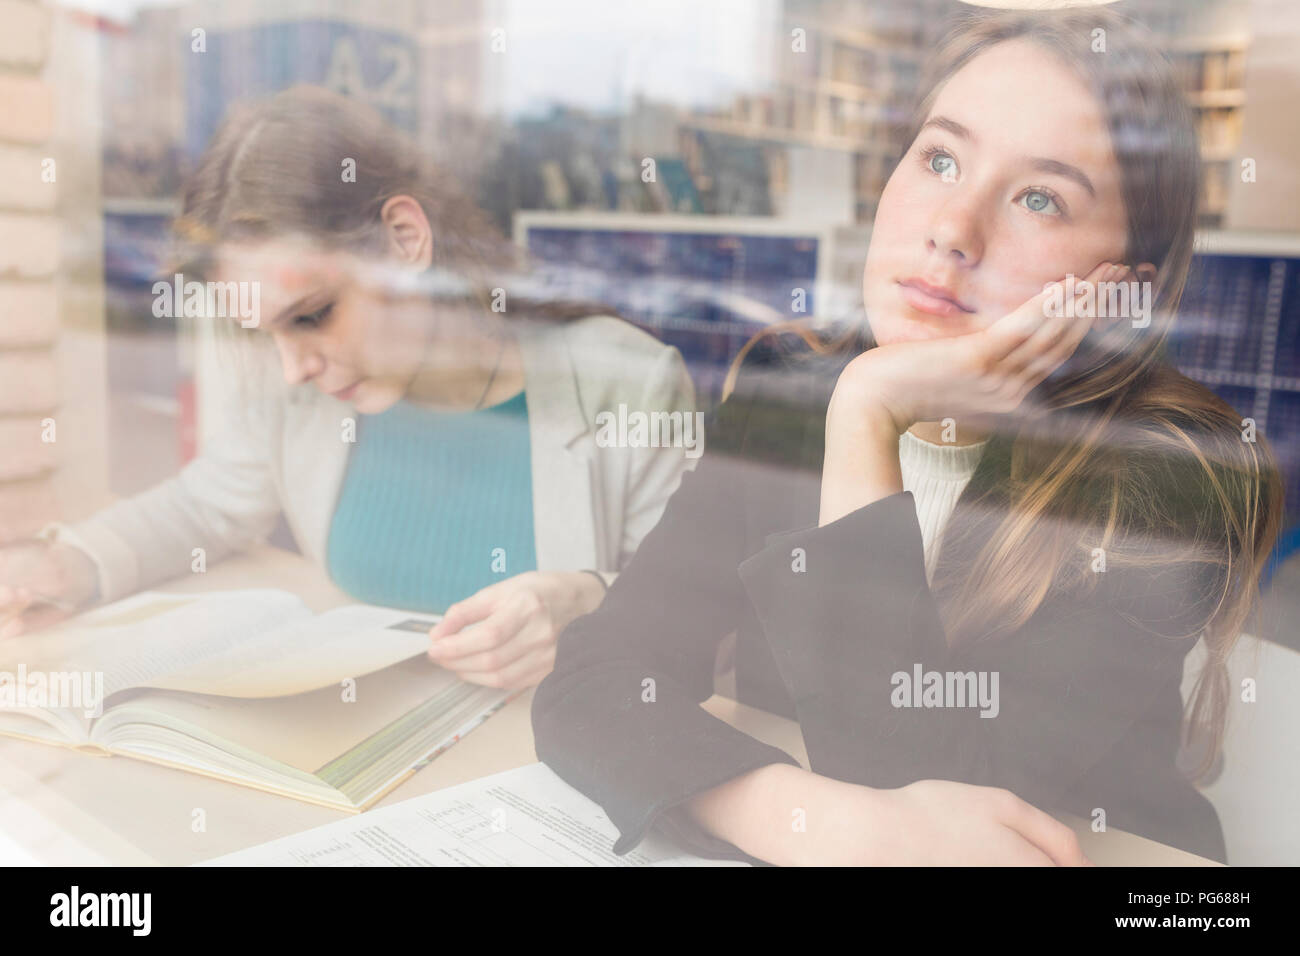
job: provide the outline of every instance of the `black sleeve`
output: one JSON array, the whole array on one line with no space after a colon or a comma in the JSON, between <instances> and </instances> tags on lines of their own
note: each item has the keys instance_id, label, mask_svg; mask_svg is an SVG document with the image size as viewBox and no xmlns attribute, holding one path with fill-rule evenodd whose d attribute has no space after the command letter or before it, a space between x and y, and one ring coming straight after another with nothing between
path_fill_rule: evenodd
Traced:
<instances>
[{"instance_id":1,"label":"black sleeve","mask_svg":"<svg viewBox=\"0 0 1300 956\"><path fill-rule=\"evenodd\" d=\"M753 769L773 763L798 764L789 754L753 739L698 706L713 694L714 662L719 641L738 626L745 595L735 569L744 556L742 487L747 469L737 454L748 419L749 401L738 382L737 392L724 404L708 434L706 451L695 470L685 474L658 525L648 534L597 610L573 622L558 638L556 667L537 689L531 709L538 757L568 782L600 804L621 833L613 852L622 854L634 847L658 819L685 848L700 855L750 859L731 845L703 834L682 812L667 813L688 798Z\"/></svg>"},{"instance_id":2,"label":"black sleeve","mask_svg":"<svg viewBox=\"0 0 1300 956\"><path fill-rule=\"evenodd\" d=\"M1062 598L1046 602L1020 631L1001 641L950 650L925 571L921 535L912 494L905 492L878 500L827 525L768 537L765 549L740 564L740 575L773 650L777 665L794 699L814 772L885 789L932 777L1002 787L1041 807L1057 806L1066 787L1096 763L1182 676L1183 657L1196 638L1177 638L1205 610L1195 598L1205 593L1200 576L1184 568L1108 570L1089 599ZM923 672L998 673L997 713L984 718L979 707L897 707L895 675L914 676L917 664ZM807 572L791 573L791 549L804 548Z\"/></svg>"}]
</instances>

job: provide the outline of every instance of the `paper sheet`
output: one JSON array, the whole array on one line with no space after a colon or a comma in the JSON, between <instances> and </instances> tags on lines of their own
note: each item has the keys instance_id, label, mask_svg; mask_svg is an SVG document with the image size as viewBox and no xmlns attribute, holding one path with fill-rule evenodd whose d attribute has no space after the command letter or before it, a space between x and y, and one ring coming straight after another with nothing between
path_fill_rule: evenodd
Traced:
<instances>
[{"instance_id":1,"label":"paper sheet","mask_svg":"<svg viewBox=\"0 0 1300 956\"><path fill-rule=\"evenodd\" d=\"M643 866L742 865L725 861L706 860L681 852L660 836L651 833L638 847L621 857L609 852L618 832L599 806L568 785L544 764L536 763L382 808L200 864L215 866Z\"/></svg>"}]
</instances>

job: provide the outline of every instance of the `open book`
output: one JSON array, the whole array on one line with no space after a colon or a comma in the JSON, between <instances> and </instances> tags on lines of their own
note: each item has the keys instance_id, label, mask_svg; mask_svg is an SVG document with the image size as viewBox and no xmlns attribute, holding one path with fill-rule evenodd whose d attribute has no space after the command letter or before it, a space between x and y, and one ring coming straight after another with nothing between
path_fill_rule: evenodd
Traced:
<instances>
[{"instance_id":1,"label":"open book","mask_svg":"<svg viewBox=\"0 0 1300 956\"><path fill-rule=\"evenodd\" d=\"M352 812L365 809L501 706L510 693L467 683L427 660L428 632L440 617L356 604L315 616L297 596L280 590L252 589L191 596L145 592L81 616L55 630L0 642L0 733L99 753L132 756Z\"/></svg>"}]
</instances>

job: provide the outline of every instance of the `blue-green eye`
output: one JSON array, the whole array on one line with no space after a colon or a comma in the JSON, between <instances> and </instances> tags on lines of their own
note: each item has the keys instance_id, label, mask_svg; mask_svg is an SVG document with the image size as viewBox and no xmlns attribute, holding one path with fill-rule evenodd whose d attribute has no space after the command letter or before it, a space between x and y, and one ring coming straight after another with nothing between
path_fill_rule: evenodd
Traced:
<instances>
[{"instance_id":1,"label":"blue-green eye","mask_svg":"<svg viewBox=\"0 0 1300 956\"><path fill-rule=\"evenodd\" d=\"M955 160L950 156L941 152L936 152L930 156L928 163L930 170L941 176L946 176L950 177L955 175L956 167Z\"/></svg>"},{"instance_id":2,"label":"blue-green eye","mask_svg":"<svg viewBox=\"0 0 1300 956\"><path fill-rule=\"evenodd\" d=\"M1051 215L1060 215L1061 211L1054 197L1043 190L1034 189L1028 191L1021 196L1022 204L1031 211Z\"/></svg>"}]
</instances>

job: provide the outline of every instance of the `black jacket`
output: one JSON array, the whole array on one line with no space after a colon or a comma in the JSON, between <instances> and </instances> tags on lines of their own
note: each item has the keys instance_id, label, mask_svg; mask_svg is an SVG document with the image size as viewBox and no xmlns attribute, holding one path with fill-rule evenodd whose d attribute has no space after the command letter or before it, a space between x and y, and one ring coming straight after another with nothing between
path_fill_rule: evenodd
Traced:
<instances>
[{"instance_id":1,"label":"black jacket","mask_svg":"<svg viewBox=\"0 0 1300 956\"><path fill-rule=\"evenodd\" d=\"M754 350L708 434L708 447L597 611L572 623L559 638L555 670L536 691L532 712L538 757L602 806L621 833L613 851L626 852L657 822L697 854L746 858L736 848L698 832L676 807L687 798L761 765L795 760L718 720L697 705L713 694L715 653L722 638L736 630L737 696L742 702L799 719L813 771L842 780L886 789L934 778L1007 788L1034 805L1093 818L1095 808L1105 809L1106 824L1223 862L1224 843L1215 811L1175 767L1182 710L1180 691L1184 657L1196 639L1178 638L1205 612L1197 581L1183 575L1126 569L1107 572L1087 599L1051 593L1024 627L1005 639L950 649L926 577L919 525L911 493L895 494L818 528L825 411L845 357L798 356L786 361L771 348ZM977 708L899 708L893 702L891 675L913 672L917 663L926 671L999 672L998 716L982 718ZM994 436L963 496L1005 481L1007 462Z\"/></svg>"}]
</instances>

